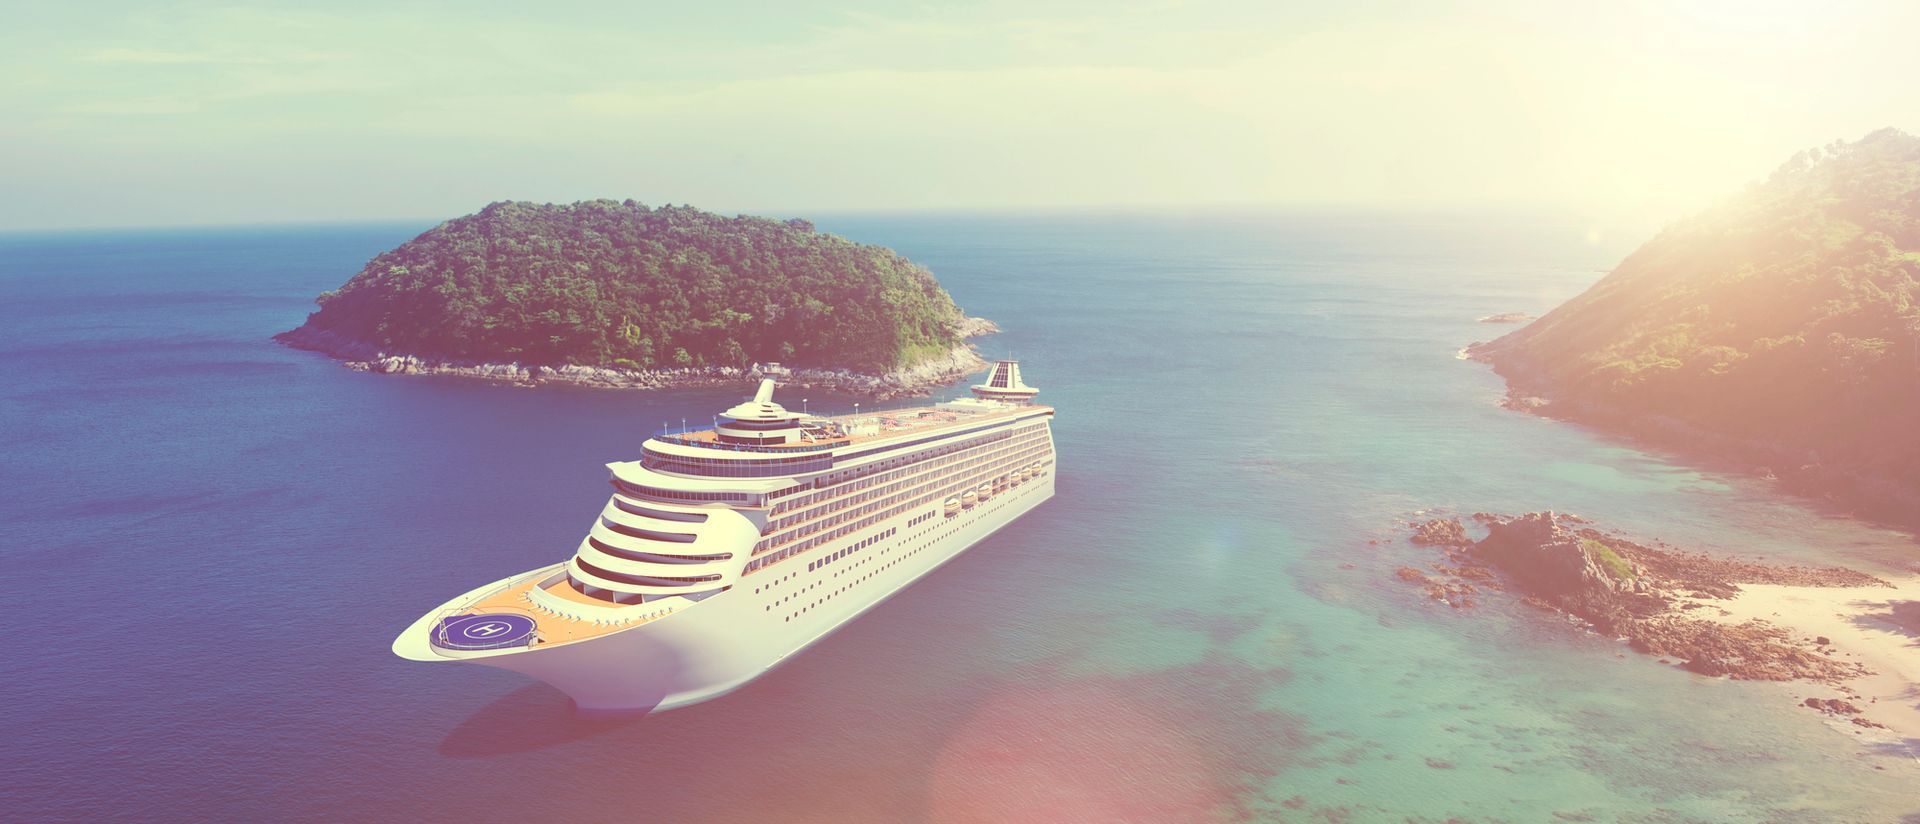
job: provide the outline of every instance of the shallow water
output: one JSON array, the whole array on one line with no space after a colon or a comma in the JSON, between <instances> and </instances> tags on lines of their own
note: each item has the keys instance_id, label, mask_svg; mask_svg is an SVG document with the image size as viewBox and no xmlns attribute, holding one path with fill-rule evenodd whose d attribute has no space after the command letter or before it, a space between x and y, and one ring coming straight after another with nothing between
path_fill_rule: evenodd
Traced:
<instances>
[{"instance_id":1,"label":"shallow water","mask_svg":"<svg viewBox=\"0 0 1920 824\"><path fill-rule=\"evenodd\" d=\"M470 586L566 557L605 498L603 462L628 458L662 421L702 420L740 393L511 388L449 379L365 375L268 342L371 256L425 227L385 226L0 236L0 552L6 616L21 641L6 658L12 698L0 705L0 801L5 819L523 820L531 816L662 821L1385 820L1889 820L1920 812L1920 766L1792 708L1783 688L1690 677L1496 600L1464 615L1427 603L1391 571L1423 559L1397 528L1417 510L1571 510L1643 536L1716 551L1887 568L1915 558L1913 538L1819 513L1750 479L1694 470L1577 428L1499 410L1500 380L1454 354L1464 343L1512 328L1474 322L1497 311L1541 312L1582 289L1628 249L1588 245L1583 227L1548 220L1274 216L826 218L822 228L890 246L930 266L964 307L1005 327L980 343L987 354L1016 353L1058 414L1059 497L776 672L725 699L632 722L573 721L560 694L507 672L411 664L387 652L392 636L423 611ZM851 401L812 392L811 409L838 409Z\"/></svg>"}]
</instances>

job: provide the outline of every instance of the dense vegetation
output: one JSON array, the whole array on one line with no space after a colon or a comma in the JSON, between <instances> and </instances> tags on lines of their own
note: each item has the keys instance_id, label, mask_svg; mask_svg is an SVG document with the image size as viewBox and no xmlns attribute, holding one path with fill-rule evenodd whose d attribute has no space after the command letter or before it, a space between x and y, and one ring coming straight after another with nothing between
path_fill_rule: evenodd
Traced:
<instances>
[{"instance_id":1,"label":"dense vegetation","mask_svg":"<svg viewBox=\"0 0 1920 824\"><path fill-rule=\"evenodd\" d=\"M1796 155L1767 180L1699 217L1677 224L1647 243L1591 289L1532 324L1480 350L1504 373L1564 398L1641 415L1656 415L1749 444L1765 444L1799 462L1848 467L1911 490L1920 490L1920 139L1887 128L1852 144L1840 143Z\"/></svg>"},{"instance_id":2,"label":"dense vegetation","mask_svg":"<svg viewBox=\"0 0 1920 824\"><path fill-rule=\"evenodd\" d=\"M441 225L374 259L339 289L321 295L306 325L393 353L456 361L625 367L736 366L775 361L804 366L883 372L944 353L957 343L961 313L928 271L890 250L815 231L807 221L722 216L687 207L650 208L636 203L601 200L564 205L500 202Z\"/></svg>"}]
</instances>

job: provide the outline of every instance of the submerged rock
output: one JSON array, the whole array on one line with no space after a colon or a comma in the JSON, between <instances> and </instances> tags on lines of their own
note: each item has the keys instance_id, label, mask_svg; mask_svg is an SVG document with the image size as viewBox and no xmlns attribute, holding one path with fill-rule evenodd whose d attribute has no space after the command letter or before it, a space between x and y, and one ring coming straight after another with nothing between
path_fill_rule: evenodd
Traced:
<instances>
[{"instance_id":1,"label":"submerged rock","mask_svg":"<svg viewBox=\"0 0 1920 824\"><path fill-rule=\"evenodd\" d=\"M1832 699L1824 699L1809 697L1803 701L1803 706L1834 714L1856 715L1862 712L1860 708L1845 700L1836 698Z\"/></svg>"},{"instance_id":2,"label":"submerged rock","mask_svg":"<svg viewBox=\"0 0 1920 824\"><path fill-rule=\"evenodd\" d=\"M1430 519L1423 523L1414 524L1415 533L1411 540L1417 544L1436 546L1464 547L1474 543L1468 536L1462 523L1456 518Z\"/></svg>"},{"instance_id":3,"label":"submerged rock","mask_svg":"<svg viewBox=\"0 0 1920 824\"><path fill-rule=\"evenodd\" d=\"M1507 312L1484 316L1478 319L1479 323L1496 324L1504 324L1519 323L1533 320L1535 316L1521 312Z\"/></svg>"}]
</instances>

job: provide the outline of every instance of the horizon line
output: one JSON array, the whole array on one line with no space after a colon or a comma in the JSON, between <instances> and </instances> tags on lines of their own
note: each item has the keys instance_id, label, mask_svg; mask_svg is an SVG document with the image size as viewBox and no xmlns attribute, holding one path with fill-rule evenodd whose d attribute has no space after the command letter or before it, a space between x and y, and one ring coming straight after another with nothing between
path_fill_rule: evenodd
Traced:
<instances>
[{"instance_id":1,"label":"horizon line","mask_svg":"<svg viewBox=\"0 0 1920 824\"><path fill-rule=\"evenodd\" d=\"M1348 202L1299 203L1295 202L1183 204L1068 205L1012 207L902 207L738 210L709 208L688 203L605 197L565 201L506 198L491 201L462 214L442 217L386 216L360 218L317 218L236 222L225 221L0 227L0 237L67 234L257 230L334 227L414 225L429 227L476 213L490 203L517 202L563 205L601 200L620 202L635 200L650 208L689 207L728 217L761 217L780 220L799 219L815 222L815 217L944 216L965 217L1014 216L1102 217L1203 215L1208 216L1249 216L1265 214L1348 216L1387 215L1408 217L1479 216L1514 213L1593 217L1598 210L1563 204L1482 201L1453 204L1364 204Z\"/></svg>"}]
</instances>

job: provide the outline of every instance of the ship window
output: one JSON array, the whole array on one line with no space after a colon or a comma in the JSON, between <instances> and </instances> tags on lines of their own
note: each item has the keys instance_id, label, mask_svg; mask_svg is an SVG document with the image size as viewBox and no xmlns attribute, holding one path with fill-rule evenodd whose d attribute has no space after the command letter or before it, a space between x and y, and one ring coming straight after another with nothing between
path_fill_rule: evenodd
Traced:
<instances>
[{"instance_id":1,"label":"ship window","mask_svg":"<svg viewBox=\"0 0 1920 824\"><path fill-rule=\"evenodd\" d=\"M618 508L629 513L659 520L663 520L692 523L698 523L705 522L709 516L702 513L687 513L658 510L640 506L616 499L613 501Z\"/></svg>"},{"instance_id":2,"label":"ship window","mask_svg":"<svg viewBox=\"0 0 1920 824\"><path fill-rule=\"evenodd\" d=\"M603 579L636 585L670 586L682 583L707 582L720 580L721 576L717 574L700 576L683 577L661 576L644 576L627 574L605 570L587 562L576 556L572 561L583 571Z\"/></svg>"},{"instance_id":3,"label":"ship window","mask_svg":"<svg viewBox=\"0 0 1920 824\"><path fill-rule=\"evenodd\" d=\"M588 541L589 545L607 554L629 560L652 563L677 564L685 564L727 560L733 557L731 553L725 553L698 555L682 555L658 554L625 549L607 544L589 535Z\"/></svg>"},{"instance_id":4,"label":"ship window","mask_svg":"<svg viewBox=\"0 0 1920 824\"><path fill-rule=\"evenodd\" d=\"M696 492L673 490L627 483L616 479L611 479L610 483L622 494L641 499L652 498L687 501L716 501L743 504L750 502L751 496L743 493L721 492Z\"/></svg>"},{"instance_id":5,"label":"ship window","mask_svg":"<svg viewBox=\"0 0 1920 824\"><path fill-rule=\"evenodd\" d=\"M626 536L655 541L679 543L694 543L697 537L691 534L663 532L638 528L610 520L603 517L601 522L610 530Z\"/></svg>"}]
</instances>

